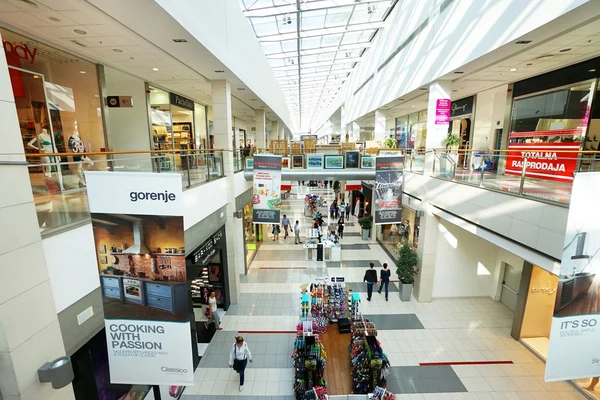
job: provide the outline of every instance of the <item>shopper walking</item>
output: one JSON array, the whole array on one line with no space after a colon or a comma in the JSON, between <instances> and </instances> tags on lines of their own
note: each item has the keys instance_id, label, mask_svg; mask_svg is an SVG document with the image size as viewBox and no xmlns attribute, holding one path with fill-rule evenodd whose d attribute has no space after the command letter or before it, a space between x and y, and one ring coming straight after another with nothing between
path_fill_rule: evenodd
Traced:
<instances>
[{"instance_id":1,"label":"shopper walking","mask_svg":"<svg viewBox=\"0 0 600 400\"><path fill-rule=\"evenodd\" d=\"M334 206L333 202L330 206L329 212L330 210L330 218L333 219L334 217L335 204Z\"/></svg>"},{"instance_id":2,"label":"shopper walking","mask_svg":"<svg viewBox=\"0 0 600 400\"><path fill-rule=\"evenodd\" d=\"M341 202L339 209L341 217L344 217L345 215L345 206L343 202Z\"/></svg>"},{"instance_id":3,"label":"shopper walking","mask_svg":"<svg viewBox=\"0 0 600 400\"><path fill-rule=\"evenodd\" d=\"M284 228L284 238L285 240L288 236L288 231L291 227L290 226L290 222L286 215L285 214L283 215L282 224Z\"/></svg>"},{"instance_id":4,"label":"shopper walking","mask_svg":"<svg viewBox=\"0 0 600 400\"><path fill-rule=\"evenodd\" d=\"M338 221L338 234L340 238L343 238L344 226L345 221L344 218L343 214L342 214Z\"/></svg>"},{"instance_id":5,"label":"shopper walking","mask_svg":"<svg viewBox=\"0 0 600 400\"><path fill-rule=\"evenodd\" d=\"M274 224L272 225L273 241L278 240L279 240L280 228L279 224Z\"/></svg>"},{"instance_id":6,"label":"shopper walking","mask_svg":"<svg viewBox=\"0 0 600 400\"><path fill-rule=\"evenodd\" d=\"M385 288L385 298L387 302L388 300L388 291L390 280L391 272L388 268L387 263L383 263L383 268L380 272L380 287L378 291L379 294L381 294L382 288Z\"/></svg>"},{"instance_id":7,"label":"shopper walking","mask_svg":"<svg viewBox=\"0 0 600 400\"><path fill-rule=\"evenodd\" d=\"M349 205L347 202L345 208L346 215L346 219L350 218L350 214L351 210Z\"/></svg>"},{"instance_id":8,"label":"shopper walking","mask_svg":"<svg viewBox=\"0 0 600 400\"><path fill-rule=\"evenodd\" d=\"M215 292L211 291L208 301L209 305L207 310L207 314L208 322L205 322L205 326L208 330L209 323L214 323L216 330L223 330L220 327L220 317L217 311L217 301Z\"/></svg>"},{"instance_id":9,"label":"shopper walking","mask_svg":"<svg viewBox=\"0 0 600 400\"><path fill-rule=\"evenodd\" d=\"M237 336L229 355L229 367L234 369L240 376L240 383L239 390L242 391L244 383L244 374L248 361L252 362L252 357L251 353L247 344L241 336Z\"/></svg>"},{"instance_id":10,"label":"shopper walking","mask_svg":"<svg viewBox=\"0 0 600 400\"><path fill-rule=\"evenodd\" d=\"M367 300L370 301L372 296L373 288L374 284L378 281L377 276L376 270L374 270L374 263L370 263L369 265L369 269L366 271L364 276L363 281L367 283Z\"/></svg>"},{"instance_id":11,"label":"shopper walking","mask_svg":"<svg viewBox=\"0 0 600 400\"><path fill-rule=\"evenodd\" d=\"M591 381L589 386L585 387L585 389L590 391L594 391L595 387L599 382L600 381L600 377L593 377Z\"/></svg>"},{"instance_id":12,"label":"shopper walking","mask_svg":"<svg viewBox=\"0 0 600 400\"><path fill-rule=\"evenodd\" d=\"M299 221L296 221L296 222L293 229L294 229L295 239L295 244L299 244L303 243L300 240L300 228Z\"/></svg>"}]
</instances>

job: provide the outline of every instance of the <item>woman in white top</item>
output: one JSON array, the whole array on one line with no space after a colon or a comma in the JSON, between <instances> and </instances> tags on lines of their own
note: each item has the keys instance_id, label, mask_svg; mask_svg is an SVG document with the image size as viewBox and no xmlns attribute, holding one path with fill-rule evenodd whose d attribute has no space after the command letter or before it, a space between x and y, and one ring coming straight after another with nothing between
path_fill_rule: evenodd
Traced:
<instances>
[{"instance_id":1,"label":"woman in white top","mask_svg":"<svg viewBox=\"0 0 600 400\"><path fill-rule=\"evenodd\" d=\"M222 330L220 327L220 318L217 311L217 302L216 295L213 290L210 294L208 302L209 302L208 313L207 318L208 316L209 321L205 323L205 326L208 330L208 326L211 322L215 324L215 329Z\"/></svg>"},{"instance_id":2,"label":"woman in white top","mask_svg":"<svg viewBox=\"0 0 600 400\"><path fill-rule=\"evenodd\" d=\"M239 390L242 391L244 383L244 372L247 365L248 360L252 363L252 358L251 353L247 344L241 336L237 336L229 355L229 367L234 369L240 376L240 385Z\"/></svg>"}]
</instances>

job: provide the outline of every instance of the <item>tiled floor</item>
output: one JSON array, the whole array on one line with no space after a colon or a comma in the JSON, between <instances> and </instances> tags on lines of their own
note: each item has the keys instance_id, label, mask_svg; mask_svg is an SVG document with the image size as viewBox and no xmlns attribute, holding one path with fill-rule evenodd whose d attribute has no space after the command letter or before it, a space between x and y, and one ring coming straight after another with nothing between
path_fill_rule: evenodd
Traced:
<instances>
[{"instance_id":1,"label":"tiled floor","mask_svg":"<svg viewBox=\"0 0 600 400\"><path fill-rule=\"evenodd\" d=\"M393 366L388 388L397 392L400 400L492 400L585 399L566 382L543 383L544 364L521 344L511 338L512 313L501 304L488 298L464 298L435 300L430 303L400 302L397 283L391 283L389 301L375 291L371 302L363 301L360 307L363 314L377 323L379 339ZM222 320L223 331L217 333L207 348L195 375L196 385L185 389L183 400L218 400L231 399L260 400L291 399L293 374L290 355L297 321L301 285L323 276L344 276L350 287L366 299L366 286L361 282L369 262L374 262L378 270L385 261L391 266L393 280L397 280L393 264L383 249L371 240L362 241L359 225L346 224L341 263L304 261L305 253L290 237L273 242L270 238L261 246L248 274L240 279L241 294L239 304L232 307ZM246 383L241 393L238 388L238 375L227 367L228 354L238 331L278 331L283 333L242 333L253 352L253 361L246 370ZM303 229L310 225L310 219L303 217L303 198L308 189L294 184L294 197L283 202L283 212L291 219L300 221ZM424 363L471 362L477 361L507 361L513 364L421 366ZM331 190L315 189L313 193L332 195ZM351 216L349 223L356 223L356 218ZM327 217L325 223L336 223Z\"/></svg>"}]
</instances>

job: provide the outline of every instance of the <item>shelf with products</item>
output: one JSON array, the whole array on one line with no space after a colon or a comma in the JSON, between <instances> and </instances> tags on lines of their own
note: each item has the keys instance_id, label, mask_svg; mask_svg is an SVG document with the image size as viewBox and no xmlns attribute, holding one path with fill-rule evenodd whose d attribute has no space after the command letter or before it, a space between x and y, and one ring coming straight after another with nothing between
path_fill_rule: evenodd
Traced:
<instances>
[{"instance_id":1,"label":"shelf with products","mask_svg":"<svg viewBox=\"0 0 600 400\"><path fill-rule=\"evenodd\" d=\"M377 338L377 332L375 324L362 317L353 323L351 329L352 333L350 346L351 366L353 381L353 394L365 394L372 393L376 387L385 387L387 378L390 372L390 364Z\"/></svg>"},{"instance_id":2,"label":"shelf with products","mask_svg":"<svg viewBox=\"0 0 600 400\"><path fill-rule=\"evenodd\" d=\"M214 291L217 299L217 305L222 306L224 305L225 298L224 294L225 286L223 279L223 276L220 264L208 264L202 268L202 270L190 284L192 299L195 304L204 305L208 305L208 298L211 292Z\"/></svg>"}]
</instances>

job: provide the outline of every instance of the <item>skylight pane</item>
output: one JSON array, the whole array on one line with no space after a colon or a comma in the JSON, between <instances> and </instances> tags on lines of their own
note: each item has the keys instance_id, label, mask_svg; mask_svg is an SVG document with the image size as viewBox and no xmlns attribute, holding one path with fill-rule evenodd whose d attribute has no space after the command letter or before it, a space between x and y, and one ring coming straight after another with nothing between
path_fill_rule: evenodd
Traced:
<instances>
[{"instance_id":1,"label":"skylight pane","mask_svg":"<svg viewBox=\"0 0 600 400\"><path fill-rule=\"evenodd\" d=\"M285 52L290 52L297 51L297 41L295 40L288 40L281 43L282 49Z\"/></svg>"},{"instance_id":2,"label":"skylight pane","mask_svg":"<svg viewBox=\"0 0 600 400\"><path fill-rule=\"evenodd\" d=\"M301 48L304 50L308 49L312 49L320 47L321 38L319 37L315 37L311 38L305 38L301 39Z\"/></svg>"},{"instance_id":3,"label":"skylight pane","mask_svg":"<svg viewBox=\"0 0 600 400\"><path fill-rule=\"evenodd\" d=\"M342 44L351 44L356 43L359 41L362 34L361 32L349 32L344 35L344 36L342 40Z\"/></svg>"},{"instance_id":4,"label":"skylight pane","mask_svg":"<svg viewBox=\"0 0 600 400\"><path fill-rule=\"evenodd\" d=\"M273 54L281 53L282 51L280 43L274 42L276 43L268 42L263 42L261 44L266 55Z\"/></svg>"},{"instance_id":5,"label":"skylight pane","mask_svg":"<svg viewBox=\"0 0 600 400\"><path fill-rule=\"evenodd\" d=\"M340 41L342 37L342 34L335 34L333 35L327 35L322 37L321 43L321 47L334 46L340 45Z\"/></svg>"},{"instance_id":6,"label":"skylight pane","mask_svg":"<svg viewBox=\"0 0 600 400\"><path fill-rule=\"evenodd\" d=\"M277 34L279 33L277 27L276 19L273 17L266 17L264 18L251 18L251 22L258 37L262 37L264 36Z\"/></svg>"},{"instance_id":7,"label":"skylight pane","mask_svg":"<svg viewBox=\"0 0 600 400\"><path fill-rule=\"evenodd\" d=\"M306 56L302 56L301 58L301 62L302 64L311 63L318 61L318 55L310 55Z\"/></svg>"}]
</instances>

